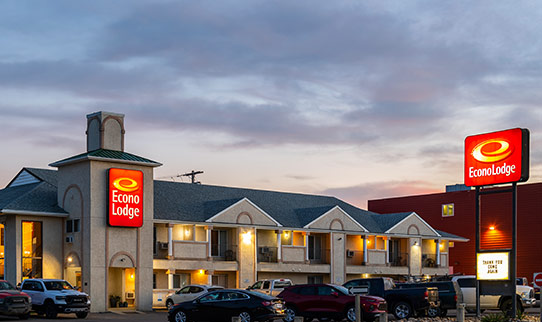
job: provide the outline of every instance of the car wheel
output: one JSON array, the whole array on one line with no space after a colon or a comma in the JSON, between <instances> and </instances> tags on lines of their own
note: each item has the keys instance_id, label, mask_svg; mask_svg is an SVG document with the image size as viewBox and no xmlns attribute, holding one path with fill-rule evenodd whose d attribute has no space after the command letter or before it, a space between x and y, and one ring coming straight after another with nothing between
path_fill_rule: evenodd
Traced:
<instances>
[{"instance_id":1,"label":"car wheel","mask_svg":"<svg viewBox=\"0 0 542 322\"><path fill-rule=\"evenodd\" d=\"M430 307L427 311L427 316L433 318L441 316L441 311L440 307Z\"/></svg>"},{"instance_id":2,"label":"car wheel","mask_svg":"<svg viewBox=\"0 0 542 322\"><path fill-rule=\"evenodd\" d=\"M178 310L174 315L174 321L177 322L187 322L188 320L186 314L186 313L181 310Z\"/></svg>"},{"instance_id":3,"label":"car wheel","mask_svg":"<svg viewBox=\"0 0 542 322\"><path fill-rule=\"evenodd\" d=\"M52 303L48 303L45 308L45 317L48 319L53 319L57 317L57 311L55 305Z\"/></svg>"},{"instance_id":4,"label":"car wheel","mask_svg":"<svg viewBox=\"0 0 542 322\"><path fill-rule=\"evenodd\" d=\"M393 308L393 315L398 319L408 319L412 314L412 310L411 305L405 302L397 302Z\"/></svg>"},{"instance_id":5,"label":"car wheel","mask_svg":"<svg viewBox=\"0 0 542 322\"><path fill-rule=\"evenodd\" d=\"M295 318L296 314L296 313L295 309L291 307L287 307L285 311L285 315L286 315L283 319L284 322L293 322Z\"/></svg>"},{"instance_id":6,"label":"car wheel","mask_svg":"<svg viewBox=\"0 0 542 322\"><path fill-rule=\"evenodd\" d=\"M169 311L173 306L174 304L172 300L167 300L166 302L166 306Z\"/></svg>"},{"instance_id":7,"label":"car wheel","mask_svg":"<svg viewBox=\"0 0 542 322\"><path fill-rule=\"evenodd\" d=\"M346 309L345 318L346 318L348 322L355 322L356 320L356 314L355 307L349 307ZM360 319L363 320L363 318Z\"/></svg>"},{"instance_id":8,"label":"car wheel","mask_svg":"<svg viewBox=\"0 0 542 322\"><path fill-rule=\"evenodd\" d=\"M20 320L27 320L29 318L30 314L31 313L25 313L27 314L22 314L18 316Z\"/></svg>"},{"instance_id":9,"label":"car wheel","mask_svg":"<svg viewBox=\"0 0 542 322\"><path fill-rule=\"evenodd\" d=\"M77 312L76 314L77 318L83 319L87 317L88 313L89 312Z\"/></svg>"},{"instance_id":10,"label":"car wheel","mask_svg":"<svg viewBox=\"0 0 542 322\"><path fill-rule=\"evenodd\" d=\"M244 311L240 313L239 313L238 317L239 317L240 322L249 322L251 321L251 317L249 312Z\"/></svg>"},{"instance_id":11,"label":"car wheel","mask_svg":"<svg viewBox=\"0 0 542 322\"><path fill-rule=\"evenodd\" d=\"M506 314L512 310L512 299L505 299L501 304L500 308L502 312ZM518 301L516 302L517 312L523 313L523 308L520 302Z\"/></svg>"}]
</instances>

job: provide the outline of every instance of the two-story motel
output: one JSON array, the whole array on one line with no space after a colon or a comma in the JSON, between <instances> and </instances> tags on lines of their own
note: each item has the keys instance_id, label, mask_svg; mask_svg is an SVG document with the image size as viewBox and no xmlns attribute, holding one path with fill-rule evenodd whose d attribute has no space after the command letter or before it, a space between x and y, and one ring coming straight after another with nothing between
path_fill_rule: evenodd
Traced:
<instances>
[{"instance_id":1,"label":"two-story motel","mask_svg":"<svg viewBox=\"0 0 542 322\"><path fill-rule=\"evenodd\" d=\"M48 169L23 168L0 193L0 275L15 284L26 278L63 278L91 295L93 312L109 310L109 296L119 296L136 310L148 310L162 302L165 291L191 283L211 283L236 288L245 288L261 278L290 278L295 283L327 282L341 284L350 279L370 275L405 276L444 275L449 272L448 262L450 246L467 239L434 229L413 212L382 215L360 209L334 197L161 181L153 180L153 169L162 164L124 151L124 115L104 112L87 115L87 152L52 163L56 170Z\"/></svg>"}]
</instances>

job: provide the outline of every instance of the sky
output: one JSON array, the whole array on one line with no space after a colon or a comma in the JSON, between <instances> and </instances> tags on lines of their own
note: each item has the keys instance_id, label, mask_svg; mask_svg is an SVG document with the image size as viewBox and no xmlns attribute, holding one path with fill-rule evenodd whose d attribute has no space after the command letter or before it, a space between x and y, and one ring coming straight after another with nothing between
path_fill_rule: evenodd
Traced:
<instances>
[{"instance_id":1,"label":"sky","mask_svg":"<svg viewBox=\"0 0 542 322\"><path fill-rule=\"evenodd\" d=\"M463 160L464 138L470 135L518 127L531 130L531 182L542 181L542 4L534 1L432 1L252 0L190 1L140 0L92 1L4 0L0 2L0 103L1 127L0 187L4 187L23 167L47 168L49 163L86 151L86 115L100 110L125 114L125 151L164 163L155 170L155 179L189 181L177 175L194 170L205 171L196 179L207 184L336 196L366 210L367 200L414 194L443 192L447 184L463 183Z\"/></svg>"}]
</instances>

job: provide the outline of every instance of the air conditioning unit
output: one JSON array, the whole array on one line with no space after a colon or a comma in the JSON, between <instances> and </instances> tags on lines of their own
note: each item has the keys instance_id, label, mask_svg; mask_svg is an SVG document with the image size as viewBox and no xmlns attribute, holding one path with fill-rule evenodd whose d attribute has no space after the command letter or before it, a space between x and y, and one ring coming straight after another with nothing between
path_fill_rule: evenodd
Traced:
<instances>
[{"instance_id":1,"label":"air conditioning unit","mask_svg":"<svg viewBox=\"0 0 542 322\"><path fill-rule=\"evenodd\" d=\"M270 252L269 247L260 247L259 250L260 250L260 254L266 254Z\"/></svg>"},{"instance_id":2,"label":"air conditioning unit","mask_svg":"<svg viewBox=\"0 0 542 322\"><path fill-rule=\"evenodd\" d=\"M354 257L355 254L353 250L347 250L346 255L349 259L350 258Z\"/></svg>"},{"instance_id":3,"label":"air conditioning unit","mask_svg":"<svg viewBox=\"0 0 542 322\"><path fill-rule=\"evenodd\" d=\"M125 298L128 299L135 299L135 293L133 292L126 292L125 294Z\"/></svg>"},{"instance_id":4,"label":"air conditioning unit","mask_svg":"<svg viewBox=\"0 0 542 322\"><path fill-rule=\"evenodd\" d=\"M73 236L68 236L65 238L65 242L68 243L73 243Z\"/></svg>"},{"instance_id":5,"label":"air conditioning unit","mask_svg":"<svg viewBox=\"0 0 542 322\"><path fill-rule=\"evenodd\" d=\"M167 250L168 248L168 243L166 242L159 242L159 248L163 250Z\"/></svg>"}]
</instances>

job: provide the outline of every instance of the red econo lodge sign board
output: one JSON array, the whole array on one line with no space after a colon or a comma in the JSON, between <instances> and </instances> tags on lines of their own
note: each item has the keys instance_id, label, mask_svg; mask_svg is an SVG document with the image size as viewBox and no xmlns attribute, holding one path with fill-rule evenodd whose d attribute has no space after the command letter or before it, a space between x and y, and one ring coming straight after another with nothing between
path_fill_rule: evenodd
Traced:
<instances>
[{"instance_id":1,"label":"red econo lodge sign board","mask_svg":"<svg viewBox=\"0 0 542 322\"><path fill-rule=\"evenodd\" d=\"M141 227L143 222L143 174L141 171L111 168L109 171L109 212L108 221L110 226L127 227Z\"/></svg>"},{"instance_id":2,"label":"red econo lodge sign board","mask_svg":"<svg viewBox=\"0 0 542 322\"><path fill-rule=\"evenodd\" d=\"M517 128L508 130L477 135L467 137L465 140L465 170L464 177L466 186L478 186L526 181L529 176L529 130Z\"/></svg>"}]
</instances>

